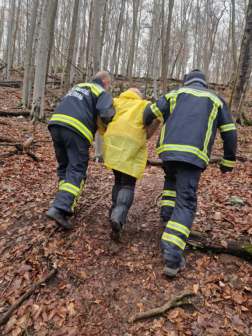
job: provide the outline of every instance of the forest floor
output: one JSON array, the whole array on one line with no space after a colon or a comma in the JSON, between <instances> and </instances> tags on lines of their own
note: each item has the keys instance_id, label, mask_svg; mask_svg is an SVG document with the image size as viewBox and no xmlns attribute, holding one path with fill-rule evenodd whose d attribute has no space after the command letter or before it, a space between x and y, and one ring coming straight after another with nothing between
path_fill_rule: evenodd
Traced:
<instances>
[{"instance_id":1,"label":"forest floor","mask_svg":"<svg viewBox=\"0 0 252 336\"><path fill-rule=\"evenodd\" d=\"M248 261L226 254L217 254L187 245L185 251L186 269L173 280L163 275L164 262L161 257L160 244L163 228L159 218L160 200L164 178L163 169L155 166L147 166L142 179L137 182L134 201L119 243L111 242L108 212L111 202L111 191L113 184L113 174L101 164L89 161L88 178L72 219L73 231L65 232L58 228L45 215L57 192L56 161L52 142L38 142L31 150L41 161L36 163L28 155L14 155L0 160L0 317L36 282L50 272L53 264L58 269L57 274L39 287L12 315L8 322L0 328L1 334L14 336L23 335L105 335L109 336L160 335L252 335L252 266ZM243 237L249 239L252 235L252 163L237 161L234 172L226 178L221 178L218 164L211 164L202 175L199 186L197 214L192 229L210 233L215 237ZM178 295L185 289L192 290L195 294L190 300L190 304L172 309L163 314L130 324L126 322L132 314L161 306L174 296ZM11 138L22 144L32 133L32 126L28 119L12 117L0 117L1 136ZM0 87L0 110L11 111L21 101L22 89ZM252 127L238 128L238 155L252 161ZM51 141L46 123L37 123L36 140ZM158 133L148 143L149 158L157 158L155 149ZM233 194L246 201L244 206L232 206L227 204ZM222 142L218 133L212 155L222 155ZM252 107L246 106L245 111L248 118L252 120ZM231 91L227 90L218 92L227 100ZM13 146L1 146L1 153L11 151ZM252 106L252 91L247 98L247 105ZM71 237L78 229L78 234L70 246ZM90 214L88 209L98 202ZM94 148L90 149L90 158L94 153ZM57 95L59 90L49 89ZM98 200L108 192L104 200Z\"/></svg>"}]
</instances>

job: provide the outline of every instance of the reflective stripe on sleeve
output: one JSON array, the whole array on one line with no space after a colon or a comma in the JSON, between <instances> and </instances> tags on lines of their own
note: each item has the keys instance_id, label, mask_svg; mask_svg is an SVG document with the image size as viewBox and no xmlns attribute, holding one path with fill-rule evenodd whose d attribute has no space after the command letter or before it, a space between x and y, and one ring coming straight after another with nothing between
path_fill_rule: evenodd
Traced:
<instances>
[{"instance_id":1,"label":"reflective stripe on sleeve","mask_svg":"<svg viewBox=\"0 0 252 336\"><path fill-rule=\"evenodd\" d=\"M166 200L162 200L161 204L161 208L163 206L168 206L175 207L175 202L174 201Z\"/></svg>"},{"instance_id":2,"label":"reflective stripe on sleeve","mask_svg":"<svg viewBox=\"0 0 252 336\"><path fill-rule=\"evenodd\" d=\"M161 112L157 106L155 102L154 105L153 103L150 107L155 116L158 118L163 116Z\"/></svg>"},{"instance_id":3,"label":"reflective stripe on sleeve","mask_svg":"<svg viewBox=\"0 0 252 336\"><path fill-rule=\"evenodd\" d=\"M161 131L160 138L160 146L164 145L163 144L165 132L166 124L164 124Z\"/></svg>"},{"instance_id":4,"label":"reflective stripe on sleeve","mask_svg":"<svg viewBox=\"0 0 252 336\"><path fill-rule=\"evenodd\" d=\"M165 151L174 151L189 152L194 154L198 156L198 157L206 162L206 164L208 164L210 159L209 160L208 156L199 149L195 147L192 146L182 145L168 144L170 145L164 145L157 148L157 154L159 154Z\"/></svg>"},{"instance_id":5,"label":"reflective stripe on sleeve","mask_svg":"<svg viewBox=\"0 0 252 336\"><path fill-rule=\"evenodd\" d=\"M170 220L166 226L167 228L171 228L172 229L180 232L184 234L185 234L186 237L189 237L190 230L185 226L176 222L171 221Z\"/></svg>"},{"instance_id":6,"label":"reflective stripe on sleeve","mask_svg":"<svg viewBox=\"0 0 252 336\"><path fill-rule=\"evenodd\" d=\"M235 161L231 161L223 159L222 158L221 164L225 166L233 168L235 163Z\"/></svg>"},{"instance_id":7,"label":"reflective stripe on sleeve","mask_svg":"<svg viewBox=\"0 0 252 336\"><path fill-rule=\"evenodd\" d=\"M233 123L229 124L228 124L220 126L219 130L220 132L220 133L232 130L236 130L235 124Z\"/></svg>"},{"instance_id":8,"label":"reflective stripe on sleeve","mask_svg":"<svg viewBox=\"0 0 252 336\"><path fill-rule=\"evenodd\" d=\"M90 144L92 144L93 140L93 136L86 126L76 119L72 117L60 114L54 114L51 119L51 121L61 121L61 122L69 124L78 130L89 140Z\"/></svg>"},{"instance_id":9,"label":"reflective stripe on sleeve","mask_svg":"<svg viewBox=\"0 0 252 336\"><path fill-rule=\"evenodd\" d=\"M176 191L166 190L164 190L162 196L165 196L176 197Z\"/></svg>"},{"instance_id":10,"label":"reflective stripe on sleeve","mask_svg":"<svg viewBox=\"0 0 252 336\"><path fill-rule=\"evenodd\" d=\"M164 231L162 238L164 240L171 242L175 244L183 250L184 250L184 249L186 245L186 243L182 241L179 237L177 237L174 235L168 234L165 232Z\"/></svg>"}]
</instances>

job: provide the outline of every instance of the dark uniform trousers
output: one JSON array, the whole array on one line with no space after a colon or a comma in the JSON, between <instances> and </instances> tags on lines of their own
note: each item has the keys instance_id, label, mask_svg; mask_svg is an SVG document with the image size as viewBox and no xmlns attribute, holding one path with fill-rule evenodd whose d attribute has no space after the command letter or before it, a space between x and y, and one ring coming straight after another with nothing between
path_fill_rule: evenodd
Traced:
<instances>
[{"instance_id":1,"label":"dark uniform trousers","mask_svg":"<svg viewBox=\"0 0 252 336\"><path fill-rule=\"evenodd\" d=\"M74 210L76 203L82 192L85 180L86 180L86 171L88 166L89 154L89 143L81 136L66 127L57 125L52 125L50 128L51 135L53 140L57 161L59 165L57 169L57 173L59 178L59 189L57 195L54 200L52 206L59 209L64 210L67 216L73 215Z\"/></svg>"},{"instance_id":2,"label":"dark uniform trousers","mask_svg":"<svg viewBox=\"0 0 252 336\"><path fill-rule=\"evenodd\" d=\"M112 190L112 205L109 211L110 220L114 219L118 220L121 224L123 226L126 220L127 214L132 204L134 197L134 191L136 182L136 178L116 170L113 171L115 178L115 183Z\"/></svg>"},{"instance_id":3,"label":"dark uniform trousers","mask_svg":"<svg viewBox=\"0 0 252 336\"><path fill-rule=\"evenodd\" d=\"M181 262L183 251L185 247L196 212L197 204L197 197L196 193L200 177L203 169L189 163L177 161L164 161L163 166L165 173L165 180L161 206L161 211L160 215L163 219L168 222L161 240L161 249L163 258L172 262Z\"/></svg>"}]
</instances>

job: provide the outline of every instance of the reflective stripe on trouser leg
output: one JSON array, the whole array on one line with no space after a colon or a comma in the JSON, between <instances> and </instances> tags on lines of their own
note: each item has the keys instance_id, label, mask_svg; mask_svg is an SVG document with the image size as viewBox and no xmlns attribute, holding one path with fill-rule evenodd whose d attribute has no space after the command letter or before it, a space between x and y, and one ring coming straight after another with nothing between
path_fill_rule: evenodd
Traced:
<instances>
[{"instance_id":1,"label":"reflective stripe on trouser leg","mask_svg":"<svg viewBox=\"0 0 252 336\"><path fill-rule=\"evenodd\" d=\"M176 201L175 206L170 219L166 227L161 240L161 247L162 255L164 259L169 260L173 262L180 262L182 258L183 251L185 247L196 212L197 204L197 198L196 193L198 186L198 182L200 178L201 173L201 169L196 167L194 171L187 170L178 168L177 180L176 187Z\"/></svg>"},{"instance_id":2,"label":"reflective stripe on trouser leg","mask_svg":"<svg viewBox=\"0 0 252 336\"><path fill-rule=\"evenodd\" d=\"M60 191L60 188L65 181L66 180L60 180L58 183L58 188Z\"/></svg>"},{"instance_id":3,"label":"reflective stripe on trouser leg","mask_svg":"<svg viewBox=\"0 0 252 336\"><path fill-rule=\"evenodd\" d=\"M116 201L116 205L111 214L110 220L111 219L117 219L121 224L123 226L126 220L127 214L132 204L134 197L134 187L132 186L122 186L121 190L118 193L117 199Z\"/></svg>"},{"instance_id":4,"label":"reflective stripe on trouser leg","mask_svg":"<svg viewBox=\"0 0 252 336\"><path fill-rule=\"evenodd\" d=\"M165 177L164 188L162 195L161 207L160 216L164 219L168 220L171 216L175 206L176 190L176 181L175 179L171 177L166 175Z\"/></svg>"}]
</instances>

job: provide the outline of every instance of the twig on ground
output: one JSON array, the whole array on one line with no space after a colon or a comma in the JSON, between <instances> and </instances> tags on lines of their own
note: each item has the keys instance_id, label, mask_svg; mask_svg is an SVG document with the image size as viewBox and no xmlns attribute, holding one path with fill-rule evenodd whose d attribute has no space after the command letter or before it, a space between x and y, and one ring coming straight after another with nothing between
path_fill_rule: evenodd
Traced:
<instances>
[{"instance_id":1,"label":"twig on ground","mask_svg":"<svg viewBox=\"0 0 252 336\"><path fill-rule=\"evenodd\" d=\"M9 288L14 279L16 275L16 273L14 273L14 274L8 285L3 292L0 297L1 299L7 289Z\"/></svg>"},{"instance_id":2,"label":"twig on ground","mask_svg":"<svg viewBox=\"0 0 252 336\"><path fill-rule=\"evenodd\" d=\"M0 320L0 325L2 325L6 322L7 322L10 317L15 310L34 292L41 284L45 282L57 273L57 269L55 268L53 268L51 272L47 275L38 281L33 285L30 288L23 296L18 299L15 303Z\"/></svg>"},{"instance_id":3,"label":"twig on ground","mask_svg":"<svg viewBox=\"0 0 252 336\"><path fill-rule=\"evenodd\" d=\"M153 207L157 205L157 200L162 196L162 192L158 194L155 199L152 206Z\"/></svg>"},{"instance_id":4,"label":"twig on ground","mask_svg":"<svg viewBox=\"0 0 252 336\"><path fill-rule=\"evenodd\" d=\"M164 313L166 311L171 308L174 308L185 304L189 304L190 303L188 300L184 301L181 300L186 296L191 296L195 295L192 291L186 290L179 295L170 299L168 302L161 307L149 310L145 312L134 314L136 315L131 316L128 320L129 323L132 323L138 320L143 318L147 318L153 316Z\"/></svg>"}]
</instances>

